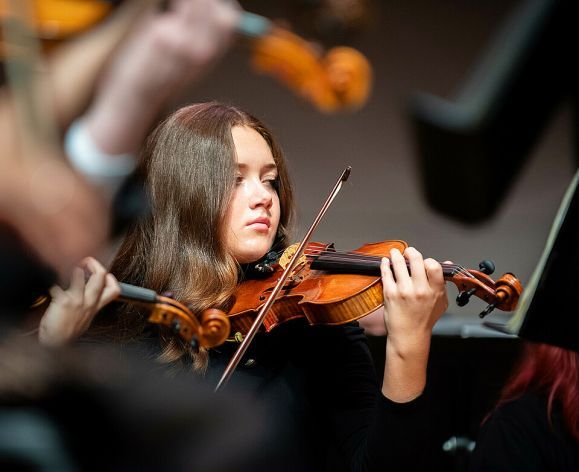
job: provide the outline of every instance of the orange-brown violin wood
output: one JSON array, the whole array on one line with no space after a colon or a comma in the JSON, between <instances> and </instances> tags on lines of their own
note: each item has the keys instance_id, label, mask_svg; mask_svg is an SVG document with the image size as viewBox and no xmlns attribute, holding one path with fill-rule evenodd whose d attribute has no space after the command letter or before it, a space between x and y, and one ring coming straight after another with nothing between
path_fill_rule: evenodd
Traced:
<instances>
[{"instance_id":1,"label":"orange-brown violin wood","mask_svg":"<svg viewBox=\"0 0 579 472\"><path fill-rule=\"evenodd\" d=\"M311 325L339 325L361 318L371 313L383 305L383 295L381 277L377 275L364 275L316 270L310 269L311 261L300 262L263 322L263 327L267 333L288 320L304 317ZM474 289L474 295L490 304L495 304L498 309L510 311L515 308L522 290L520 282L511 274L506 274L496 282L489 276L479 271L469 270L467 275L463 272L445 276L446 280L453 282L461 292ZM274 272L266 279L252 279L241 282L235 294L233 304L228 314L231 324L231 332L244 334L250 327L254 318L267 299L282 272L282 268L277 265ZM402 252L409 246L403 241L392 240L365 245L347 254L385 257L389 256L391 250L395 248ZM332 249L330 244L309 243L305 252L316 253Z\"/></svg>"}]
</instances>

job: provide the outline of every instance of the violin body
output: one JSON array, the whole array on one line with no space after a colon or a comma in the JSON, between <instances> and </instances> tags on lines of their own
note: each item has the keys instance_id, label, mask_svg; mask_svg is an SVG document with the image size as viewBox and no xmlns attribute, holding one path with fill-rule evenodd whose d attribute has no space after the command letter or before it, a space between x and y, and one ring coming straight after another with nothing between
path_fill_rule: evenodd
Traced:
<instances>
[{"instance_id":1,"label":"violin body","mask_svg":"<svg viewBox=\"0 0 579 472\"><path fill-rule=\"evenodd\" d=\"M311 269L309 261L299 264L266 317L263 326L267 332L289 320L299 318L306 318L310 324L340 325L358 319L372 312L381 306L383 301L381 276L337 273ZM252 279L243 282L236 291L234 304L229 313L229 320L231 324L231 331L245 333L276 283L283 270L282 266L276 263L275 272L265 280ZM403 241L387 241L383 243L366 244L355 251L376 256L387 256L392 248L397 248L402 253L408 245ZM306 250L324 250L331 248L332 244L309 243Z\"/></svg>"},{"instance_id":2,"label":"violin body","mask_svg":"<svg viewBox=\"0 0 579 472\"><path fill-rule=\"evenodd\" d=\"M264 321L264 329L268 332L283 322L293 319L305 317L310 324L340 325L358 319L374 311L383 304L381 276L339 273L311 269L309 262L300 263L282 291L281 297L274 304ZM278 264L273 274L266 280L247 280L240 285L235 297L235 302L229 314L232 332L246 333L259 309L263 305L284 269ZM403 252L408 245L402 241L386 241L382 243L366 244L355 251L360 253L377 256L387 256L391 249L396 248ZM328 244L315 243L309 243L306 250L325 250L332 247Z\"/></svg>"},{"instance_id":3,"label":"violin body","mask_svg":"<svg viewBox=\"0 0 579 472\"><path fill-rule=\"evenodd\" d=\"M264 320L263 329L268 332L286 321L303 317L312 325L340 325L359 319L371 313L383 305L383 295L380 271L381 257L388 257L392 249L397 248L402 254L408 246L404 241L391 240L367 244L351 252L337 253L332 244L312 243L307 244L305 253L309 255L300 260ZM496 283L487 275L479 271L460 268L454 264L443 264L444 278L454 283L461 292L472 290L472 294L501 309L509 311L515 308L522 289L519 281L511 274L506 274ZM234 302L228 314L231 325L231 332L243 334L247 332L259 310L263 306L284 269L284 258L292 257L284 253L267 278L246 280L240 284L234 296Z\"/></svg>"}]
</instances>

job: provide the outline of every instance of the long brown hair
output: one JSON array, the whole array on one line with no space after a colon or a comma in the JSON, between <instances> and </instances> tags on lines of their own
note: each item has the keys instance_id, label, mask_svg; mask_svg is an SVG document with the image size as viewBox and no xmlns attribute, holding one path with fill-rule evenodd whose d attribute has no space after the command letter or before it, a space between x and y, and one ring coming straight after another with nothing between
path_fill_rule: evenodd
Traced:
<instances>
[{"instance_id":1,"label":"long brown hair","mask_svg":"<svg viewBox=\"0 0 579 472\"><path fill-rule=\"evenodd\" d=\"M239 265L226 250L222 236L225 213L233 191L235 180L235 150L231 130L234 126L247 126L257 131L269 145L278 170L277 188L281 209L280 223L274 243L275 248L287 247L289 229L294 215L293 193L283 155L280 147L267 127L256 118L235 107L212 102L190 105L178 110L157 126L146 141L137 171L142 175L150 201L151 210L148 216L136 222L129 230L112 264L111 271L120 281L150 288L160 293L168 291L178 300L187 305L197 314L210 307L225 308L238 282ZM124 340L139 337L146 325L146 316L128 306L113 314L106 314L102 319L114 320L115 337ZM192 356L194 368L203 368L206 364L206 353L196 354L176 336L168 330L161 330L163 346L162 361L173 362L188 352Z\"/></svg>"}]
</instances>

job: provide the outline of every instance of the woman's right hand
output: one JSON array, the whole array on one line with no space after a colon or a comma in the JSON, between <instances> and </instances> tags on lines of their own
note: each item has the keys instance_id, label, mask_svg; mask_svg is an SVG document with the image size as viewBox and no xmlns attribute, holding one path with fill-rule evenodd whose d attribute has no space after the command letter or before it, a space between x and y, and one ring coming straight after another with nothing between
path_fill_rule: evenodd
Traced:
<instances>
[{"instance_id":1,"label":"woman's right hand","mask_svg":"<svg viewBox=\"0 0 579 472\"><path fill-rule=\"evenodd\" d=\"M52 300L41 319L39 329L39 341L43 344L49 346L58 346L66 344L75 340L85 333L98 311L120 295L120 287L114 276L106 271L104 267L94 258L88 256L73 271L69 288L64 290L58 286L54 286L49 290ZM85 280L85 272L90 273L89 279Z\"/></svg>"}]
</instances>

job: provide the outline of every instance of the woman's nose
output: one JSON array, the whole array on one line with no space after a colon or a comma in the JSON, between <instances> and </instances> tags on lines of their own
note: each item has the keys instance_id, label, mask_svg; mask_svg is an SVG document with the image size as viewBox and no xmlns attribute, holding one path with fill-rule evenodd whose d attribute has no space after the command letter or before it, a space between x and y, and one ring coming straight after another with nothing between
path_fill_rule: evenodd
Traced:
<instances>
[{"instance_id":1,"label":"woman's nose","mask_svg":"<svg viewBox=\"0 0 579 472\"><path fill-rule=\"evenodd\" d=\"M272 202L272 197L271 192L267 186L267 185L259 181L260 182L255 182L252 186L250 203L252 208L262 206L269 208Z\"/></svg>"}]
</instances>

